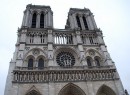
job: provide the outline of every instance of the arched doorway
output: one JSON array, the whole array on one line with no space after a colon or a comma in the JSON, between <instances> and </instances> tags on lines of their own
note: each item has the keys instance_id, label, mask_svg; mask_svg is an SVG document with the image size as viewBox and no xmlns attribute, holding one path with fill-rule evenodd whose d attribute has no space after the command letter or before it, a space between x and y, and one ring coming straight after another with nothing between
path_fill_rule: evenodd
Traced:
<instances>
[{"instance_id":1,"label":"arched doorway","mask_svg":"<svg viewBox=\"0 0 130 95\"><path fill-rule=\"evenodd\" d=\"M71 83L68 84L62 88L58 95L85 95L84 91L79 87Z\"/></svg>"},{"instance_id":2,"label":"arched doorway","mask_svg":"<svg viewBox=\"0 0 130 95\"><path fill-rule=\"evenodd\" d=\"M116 93L109 87L105 85L104 85L100 87L96 95L116 95Z\"/></svg>"}]
</instances>

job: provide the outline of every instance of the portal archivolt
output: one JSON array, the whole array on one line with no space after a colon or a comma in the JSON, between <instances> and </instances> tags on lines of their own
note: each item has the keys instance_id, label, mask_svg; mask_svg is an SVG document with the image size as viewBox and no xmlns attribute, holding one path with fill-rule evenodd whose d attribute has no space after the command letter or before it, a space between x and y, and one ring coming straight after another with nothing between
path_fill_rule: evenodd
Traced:
<instances>
[{"instance_id":1,"label":"portal archivolt","mask_svg":"<svg viewBox=\"0 0 130 95\"><path fill-rule=\"evenodd\" d=\"M116 95L116 93L109 87L105 85L104 85L100 87L96 95Z\"/></svg>"},{"instance_id":2,"label":"portal archivolt","mask_svg":"<svg viewBox=\"0 0 130 95\"><path fill-rule=\"evenodd\" d=\"M58 95L85 95L84 91L79 87L78 86L71 83L68 84L62 88Z\"/></svg>"}]
</instances>

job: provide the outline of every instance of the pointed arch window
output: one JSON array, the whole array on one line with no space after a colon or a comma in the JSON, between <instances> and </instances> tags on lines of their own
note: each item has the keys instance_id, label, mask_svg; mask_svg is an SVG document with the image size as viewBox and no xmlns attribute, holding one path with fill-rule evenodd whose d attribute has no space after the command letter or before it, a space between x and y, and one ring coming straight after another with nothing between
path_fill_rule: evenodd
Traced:
<instances>
[{"instance_id":1,"label":"pointed arch window","mask_svg":"<svg viewBox=\"0 0 130 95\"><path fill-rule=\"evenodd\" d=\"M28 69L33 69L33 59L31 57L28 61Z\"/></svg>"},{"instance_id":2,"label":"pointed arch window","mask_svg":"<svg viewBox=\"0 0 130 95\"><path fill-rule=\"evenodd\" d=\"M44 28L44 14L42 13L40 17L40 28Z\"/></svg>"},{"instance_id":3,"label":"pointed arch window","mask_svg":"<svg viewBox=\"0 0 130 95\"><path fill-rule=\"evenodd\" d=\"M83 18L84 25L86 30L88 30L88 26L85 16L81 17Z\"/></svg>"},{"instance_id":4,"label":"pointed arch window","mask_svg":"<svg viewBox=\"0 0 130 95\"><path fill-rule=\"evenodd\" d=\"M95 58L95 62L96 66L100 67L98 66L100 66L100 62L99 58Z\"/></svg>"},{"instance_id":5,"label":"pointed arch window","mask_svg":"<svg viewBox=\"0 0 130 95\"><path fill-rule=\"evenodd\" d=\"M38 69L43 69L44 67L44 61L41 57L38 61Z\"/></svg>"},{"instance_id":6,"label":"pointed arch window","mask_svg":"<svg viewBox=\"0 0 130 95\"><path fill-rule=\"evenodd\" d=\"M79 26L80 30L82 29L81 26L80 20L78 14L76 17L78 28Z\"/></svg>"},{"instance_id":7,"label":"pointed arch window","mask_svg":"<svg viewBox=\"0 0 130 95\"><path fill-rule=\"evenodd\" d=\"M36 28L36 19L37 17L36 13L34 13L32 19L32 26L30 27L35 28Z\"/></svg>"},{"instance_id":8,"label":"pointed arch window","mask_svg":"<svg viewBox=\"0 0 130 95\"><path fill-rule=\"evenodd\" d=\"M92 67L92 62L91 58L87 58L87 61L88 67Z\"/></svg>"}]
</instances>

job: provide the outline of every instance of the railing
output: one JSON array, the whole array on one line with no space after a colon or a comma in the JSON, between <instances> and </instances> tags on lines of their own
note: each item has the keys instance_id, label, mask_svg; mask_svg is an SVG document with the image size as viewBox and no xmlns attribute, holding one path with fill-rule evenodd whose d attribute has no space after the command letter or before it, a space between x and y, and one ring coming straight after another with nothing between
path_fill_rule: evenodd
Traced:
<instances>
[{"instance_id":1,"label":"railing","mask_svg":"<svg viewBox=\"0 0 130 95\"><path fill-rule=\"evenodd\" d=\"M47 33L44 31L45 32L41 31L36 31L38 32L34 31L36 32L32 31L29 31L31 32L27 32L27 37L26 41L27 39L27 44L46 44L47 42Z\"/></svg>"},{"instance_id":2,"label":"railing","mask_svg":"<svg viewBox=\"0 0 130 95\"><path fill-rule=\"evenodd\" d=\"M61 33L60 31L59 33L57 32L55 33L54 34L54 44L73 44L73 38L72 33L64 32Z\"/></svg>"},{"instance_id":3,"label":"railing","mask_svg":"<svg viewBox=\"0 0 130 95\"><path fill-rule=\"evenodd\" d=\"M83 33L82 32L81 37L83 44L88 45L98 45L99 44L98 41L96 34L92 33Z\"/></svg>"},{"instance_id":4,"label":"railing","mask_svg":"<svg viewBox=\"0 0 130 95\"><path fill-rule=\"evenodd\" d=\"M64 30L65 31L61 30L56 30L58 31L53 31L53 43L56 44L61 44L65 45L63 44L68 45L66 44L72 45L78 43L75 41L80 40L78 39L76 40L76 32L72 31L68 31ZM36 31L28 31L26 35L27 35L27 39L26 40L27 44L47 44L48 35L47 30L41 31L43 30L37 30L39 31L34 30ZM80 36L83 44L86 45L97 45L99 44L96 33L94 32L83 32L83 33L81 32Z\"/></svg>"},{"instance_id":5,"label":"railing","mask_svg":"<svg viewBox=\"0 0 130 95\"><path fill-rule=\"evenodd\" d=\"M53 70L43 71L45 70L41 71L24 71L14 70L13 73L13 82L18 83L28 83L43 82L61 82L65 81L63 82L70 81L87 81L102 80L111 80L116 79L116 69L106 69L104 70Z\"/></svg>"}]
</instances>

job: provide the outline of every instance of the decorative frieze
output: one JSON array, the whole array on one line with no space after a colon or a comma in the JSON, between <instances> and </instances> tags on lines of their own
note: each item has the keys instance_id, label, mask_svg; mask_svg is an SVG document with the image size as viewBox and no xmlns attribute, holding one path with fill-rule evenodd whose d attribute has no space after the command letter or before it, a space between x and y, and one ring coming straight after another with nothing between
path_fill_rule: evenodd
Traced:
<instances>
[{"instance_id":1,"label":"decorative frieze","mask_svg":"<svg viewBox=\"0 0 130 95\"><path fill-rule=\"evenodd\" d=\"M45 82L61 82L76 81L92 81L97 80L95 81L106 80L110 80L117 79L116 76L116 69L101 69L103 70L98 69L96 70L34 70L36 71L30 70L14 70L13 73L13 82L16 83L30 83Z\"/></svg>"}]
</instances>

